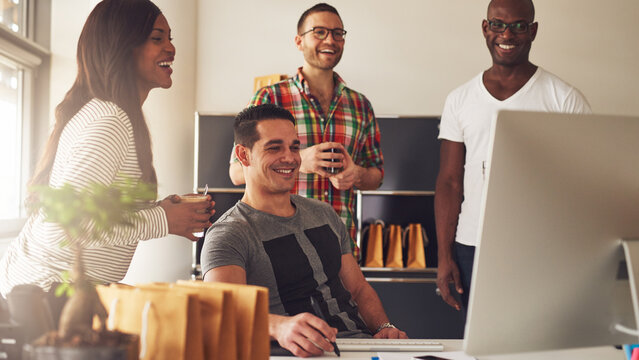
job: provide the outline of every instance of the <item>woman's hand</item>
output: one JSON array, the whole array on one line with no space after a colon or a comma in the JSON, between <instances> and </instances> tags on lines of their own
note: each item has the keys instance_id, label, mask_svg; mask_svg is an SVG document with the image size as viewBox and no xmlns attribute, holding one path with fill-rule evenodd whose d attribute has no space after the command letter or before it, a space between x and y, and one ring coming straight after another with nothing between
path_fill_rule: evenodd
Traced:
<instances>
[{"instance_id":1,"label":"woman's hand","mask_svg":"<svg viewBox=\"0 0 639 360\"><path fill-rule=\"evenodd\" d=\"M166 214L169 228L169 233L185 237L192 241L196 241L200 239L193 234L211 226L210 218L215 212L214 207L215 203L207 194L207 200L198 202L181 202L181 198L177 195L170 195L160 202L159 206L163 208Z\"/></svg>"}]
</instances>

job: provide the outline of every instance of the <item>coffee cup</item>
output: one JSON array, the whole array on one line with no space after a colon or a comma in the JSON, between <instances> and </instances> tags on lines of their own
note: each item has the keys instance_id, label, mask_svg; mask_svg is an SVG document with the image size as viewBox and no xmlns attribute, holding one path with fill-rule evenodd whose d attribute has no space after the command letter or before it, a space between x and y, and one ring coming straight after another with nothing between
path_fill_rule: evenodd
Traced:
<instances>
[{"instance_id":1,"label":"coffee cup","mask_svg":"<svg viewBox=\"0 0 639 360\"><path fill-rule=\"evenodd\" d=\"M197 202L208 201L207 195L205 194L186 194L180 196L181 201L186 203ZM194 232L193 235L197 237L202 237L204 234L203 229L200 231ZM205 213L208 211L205 209L203 210L198 210L199 213Z\"/></svg>"},{"instance_id":2,"label":"coffee cup","mask_svg":"<svg viewBox=\"0 0 639 360\"><path fill-rule=\"evenodd\" d=\"M323 167L325 168L323 169L332 174L336 174L340 172L342 169L341 167ZM342 151L338 148L331 148L326 150L322 151L324 152L339 153ZM340 160L338 159L332 159L332 158L327 161L334 162L340 162Z\"/></svg>"}]
</instances>

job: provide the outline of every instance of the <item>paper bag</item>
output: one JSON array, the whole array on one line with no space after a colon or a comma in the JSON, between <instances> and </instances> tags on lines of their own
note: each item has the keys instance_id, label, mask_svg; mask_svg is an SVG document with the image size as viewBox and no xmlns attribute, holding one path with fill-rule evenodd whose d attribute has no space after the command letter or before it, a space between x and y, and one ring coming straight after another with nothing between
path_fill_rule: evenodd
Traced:
<instances>
[{"instance_id":1,"label":"paper bag","mask_svg":"<svg viewBox=\"0 0 639 360\"><path fill-rule=\"evenodd\" d=\"M236 320L237 326L236 330L238 349L238 360L268 360L270 355L270 337L268 331L268 289L264 287L215 282L189 281L179 280L178 284L183 286L202 287L225 290L230 290L236 307Z\"/></svg>"},{"instance_id":2,"label":"paper bag","mask_svg":"<svg viewBox=\"0 0 639 360\"><path fill-rule=\"evenodd\" d=\"M230 290L222 290L201 288L184 286L172 283L151 283L153 284L137 285L141 288L151 288L168 289L171 291L180 292L191 295L195 295L199 299L198 310L199 308L198 318L195 323L200 327L202 336L204 359L213 360L233 359L237 358L237 349L235 332L235 314L234 305L232 299L232 294Z\"/></svg>"},{"instance_id":3,"label":"paper bag","mask_svg":"<svg viewBox=\"0 0 639 360\"><path fill-rule=\"evenodd\" d=\"M384 267L383 258L383 229L384 223L379 220L371 224L364 230L369 234L367 238L364 236L366 242L366 246L364 266L367 267Z\"/></svg>"},{"instance_id":4,"label":"paper bag","mask_svg":"<svg viewBox=\"0 0 639 360\"><path fill-rule=\"evenodd\" d=\"M194 319L199 309L199 299L194 295L159 289L143 289L113 284L109 286L98 286L97 290L104 305L109 311L107 327L112 330L116 330L139 335L140 339L140 359L203 359L201 325L196 324L189 326L189 318Z\"/></svg>"},{"instance_id":5,"label":"paper bag","mask_svg":"<svg viewBox=\"0 0 639 360\"><path fill-rule=\"evenodd\" d=\"M407 244L407 261L406 268L426 268L425 253L425 249L428 243L425 231L421 224L417 223L412 223L405 229L404 234L405 243ZM408 240L406 241L406 236L408 236Z\"/></svg>"},{"instance_id":6,"label":"paper bag","mask_svg":"<svg viewBox=\"0 0 639 360\"><path fill-rule=\"evenodd\" d=\"M190 286L182 284L171 284L176 289L182 291L197 293L201 304L201 313L203 325L203 333L205 356L206 360L213 360L238 359L236 307L231 290L213 288L198 286Z\"/></svg>"},{"instance_id":7,"label":"paper bag","mask_svg":"<svg viewBox=\"0 0 639 360\"><path fill-rule=\"evenodd\" d=\"M390 224L392 225L388 225L387 233L386 248L386 256L385 267L394 268L404 268L403 258L402 235L402 230L400 225Z\"/></svg>"}]
</instances>

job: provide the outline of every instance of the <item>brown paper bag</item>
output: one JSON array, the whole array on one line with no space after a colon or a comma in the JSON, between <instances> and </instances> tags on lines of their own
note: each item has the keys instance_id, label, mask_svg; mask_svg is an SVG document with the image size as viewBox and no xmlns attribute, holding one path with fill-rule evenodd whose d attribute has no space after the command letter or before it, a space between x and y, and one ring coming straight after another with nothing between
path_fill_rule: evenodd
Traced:
<instances>
[{"instance_id":1,"label":"brown paper bag","mask_svg":"<svg viewBox=\"0 0 639 360\"><path fill-rule=\"evenodd\" d=\"M402 230L400 225L390 224L392 225L388 225L387 232L387 237L386 244L387 242L386 258L385 267L392 268L403 268L404 266L403 262L402 237Z\"/></svg>"},{"instance_id":2,"label":"brown paper bag","mask_svg":"<svg viewBox=\"0 0 639 360\"><path fill-rule=\"evenodd\" d=\"M268 331L268 289L263 287L255 286L216 282L188 281L178 280L179 285L195 287L203 287L215 289L228 290L232 292L233 301L236 306L236 318L237 326L236 331L238 346L238 360L268 360L270 355L270 339Z\"/></svg>"},{"instance_id":3,"label":"brown paper bag","mask_svg":"<svg viewBox=\"0 0 639 360\"><path fill-rule=\"evenodd\" d=\"M370 224L365 231L368 232L368 236L366 240L366 250L364 266L367 267L384 267L383 258L383 231L384 223L378 220L374 223Z\"/></svg>"},{"instance_id":4,"label":"brown paper bag","mask_svg":"<svg viewBox=\"0 0 639 360\"><path fill-rule=\"evenodd\" d=\"M425 231L421 224L417 223L413 223L408 225L404 232L404 240L408 234L408 240L407 244L408 248L407 253L407 268L426 268L425 253L425 249L428 243Z\"/></svg>"},{"instance_id":5,"label":"brown paper bag","mask_svg":"<svg viewBox=\"0 0 639 360\"><path fill-rule=\"evenodd\" d=\"M140 359L203 359L203 355L201 327L194 318L199 316L199 300L196 295L176 292L165 289L144 289L119 285L98 286L97 290L104 305L109 311L109 317L107 321L107 328L140 335ZM189 319L195 321L193 325L189 326Z\"/></svg>"},{"instance_id":6,"label":"brown paper bag","mask_svg":"<svg viewBox=\"0 0 639 360\"><path fill-rule=\"evenodd\" d=\"M153 284L137 285L141 288L152 288L169 289L172 291L195 295L199 300L199 313L197 322L201 329L203 347L204 359L213 360L233 359L237 358L237 353L235 315L235 311L231 291L205 288L190 287L172 283L151 283ZM224 343L224 347L219 345Z\"/></svg>"},{"instance_id":7,"label":"brown paper bag","mask_svg":"<svg viewBox=\"0 0 639 360\"><path fill-rule=\"evenodd\" d=\"M233 294L231 290L197 286L190 286L182 284L173 284L174 288L197 293L201 303L201 310L203 322L203 333L205 353L205 359L212 360L237 359L238 357L236 309L236 305L233 299Z\"/></svg>"}]
</instances>

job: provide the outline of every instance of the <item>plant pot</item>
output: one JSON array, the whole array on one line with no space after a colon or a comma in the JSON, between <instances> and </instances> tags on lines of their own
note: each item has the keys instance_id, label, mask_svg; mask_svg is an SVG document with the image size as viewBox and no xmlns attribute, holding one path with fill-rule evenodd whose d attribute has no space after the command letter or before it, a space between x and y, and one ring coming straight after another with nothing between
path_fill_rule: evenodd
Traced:
<instances>
[{"instance_id":1,"label":"plant pot","mask_svg":"<svg viewBox=\"0 0 639 360\"><path fill-rule=\"evenodd\" d=\"M96 360L137 360L139 357L139 339L137 335L121 334L124 339L120 344L112 345L82 345L78 346L68 345L44 345L38 344L38 339L32 343L24 345L22 360L83 360L87 359Z\"/></svg>"}]
</instances>

